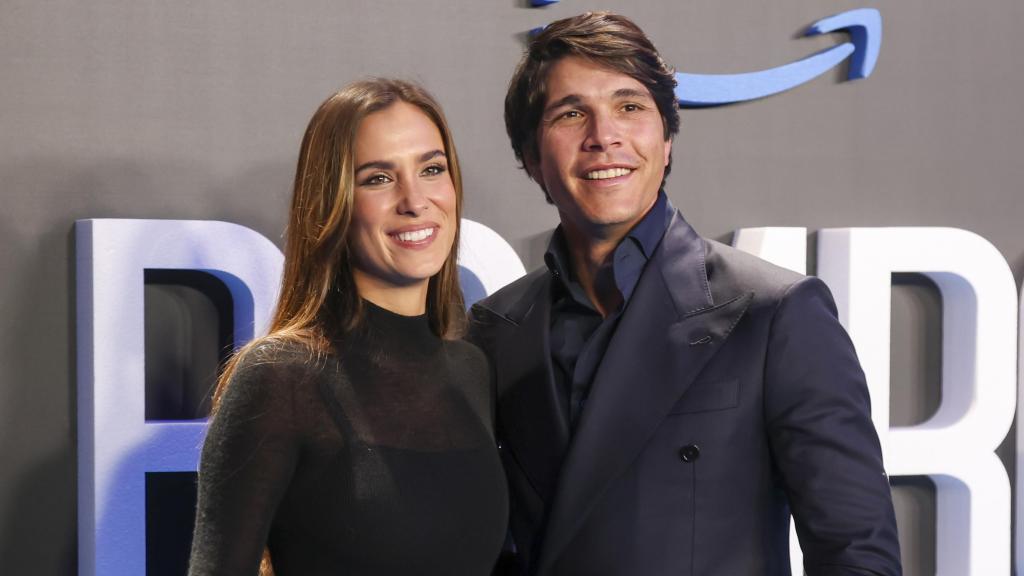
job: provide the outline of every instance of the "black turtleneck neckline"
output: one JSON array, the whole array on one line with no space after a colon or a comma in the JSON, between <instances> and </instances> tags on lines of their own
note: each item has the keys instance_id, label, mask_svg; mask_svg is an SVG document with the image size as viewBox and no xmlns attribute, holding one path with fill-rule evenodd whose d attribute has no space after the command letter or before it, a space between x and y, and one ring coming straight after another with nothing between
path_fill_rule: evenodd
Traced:
<instances>
[{"instance_id":1,"label":"black turtleneck neckline","mask_svg":"<svg viewBox=\"0 0 1024 576\"><path fill-rule=\"evenodd\" d=\"M428 314L408 316L394 312L364 299L365 325L363 330L358 330L354 336L358 339L361 335L366 338L369 345L395 351L404 350L412 353L434 351L441 343L441 338L432 331Z\"/></svg>"}]
</instances>

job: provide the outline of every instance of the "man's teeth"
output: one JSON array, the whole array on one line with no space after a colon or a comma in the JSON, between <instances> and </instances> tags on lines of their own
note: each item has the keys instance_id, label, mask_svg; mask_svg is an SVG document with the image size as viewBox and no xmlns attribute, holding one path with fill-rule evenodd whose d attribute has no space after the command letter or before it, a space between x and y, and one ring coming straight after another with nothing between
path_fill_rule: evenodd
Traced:
<instances>
[{"instance_id":1,"label":"man's teeth","mask_svg":"<svg viewBox=\"0 0 1024 576\"><path fill-rule=\"evenodd\" d=\"M416 242L421 241L433 235L435 230L434 228L426 228L409 232L402 232L395 235L403 242Z\"/></svg>"},{"instance_id":2,"label":"man's teeth","mask_svg":"<svg viewBox=\"0 0 1024 576\"><path fill-rule=\"evenodd\" d=\"M586 179L593 180L607 179L622 176L629 174L633 170L626 168L613 168L611 169L590 171L585 175Z\"/></svg>"}]
</instances>

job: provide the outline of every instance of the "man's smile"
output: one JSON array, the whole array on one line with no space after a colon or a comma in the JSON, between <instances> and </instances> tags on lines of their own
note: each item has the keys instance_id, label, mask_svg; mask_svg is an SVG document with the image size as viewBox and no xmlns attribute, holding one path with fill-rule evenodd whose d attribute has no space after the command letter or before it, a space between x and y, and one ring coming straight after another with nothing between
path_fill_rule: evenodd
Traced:
<instances>
[{"instance_id":1,"label":"man's smile","mask_svg":"<svg viewBox=\"0 0 1024 576\"><path fill-rule=\"evenodd\" d=\"M632 173L633 169L618 167L616 168L602 169L585 172L584 179L589 180L604 180L624 176Z\"/></svg>"}]
</instances>

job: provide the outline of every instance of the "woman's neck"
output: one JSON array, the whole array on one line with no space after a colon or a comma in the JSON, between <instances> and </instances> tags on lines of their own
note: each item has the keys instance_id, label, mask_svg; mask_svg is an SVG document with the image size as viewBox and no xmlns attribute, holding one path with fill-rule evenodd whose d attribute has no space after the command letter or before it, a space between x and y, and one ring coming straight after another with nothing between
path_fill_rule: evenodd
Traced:
<instances>
[{"instance_id":1,"label":"woman's neck","mask_svg":"<svg viewBox=\"0 0 1024 576\"><path fill-rule=\"evenodd\" d=\"M403 316L419 316L426 313L426 300L428 289L428 280L408 285L396 285L386 282L357 270L353 270L353 278L358 294L363 298L384 309Z\"/></svg>"}]
</instances>

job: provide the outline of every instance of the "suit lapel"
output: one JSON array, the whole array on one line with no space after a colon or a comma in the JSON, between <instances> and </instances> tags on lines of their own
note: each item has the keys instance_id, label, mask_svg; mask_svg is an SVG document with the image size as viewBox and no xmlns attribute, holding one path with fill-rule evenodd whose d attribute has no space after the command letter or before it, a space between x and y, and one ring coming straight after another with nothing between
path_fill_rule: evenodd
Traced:
<instances>
[{"instance_id":1,"label":"suit lapel","mask_svg":"<svg viewBox=\"0 0 1024 576\"><path fill-rule=\"evenodd\" d=\"M551 304L550 297L550 275L544 274L509 316L514 325L505 330L496 348L502 352L496 357L497 369L498 410L503 432L503 441L523 470L540 497L546 502L550 502L565 455L569 440L568 428L561 410L553 377L548 343Z\"/></svg>"},{"instance_id":2,"label":"suit lapel","mask_svg":"<svg viewBox=\"0 0 1024 576\"><path fill-rule=\"evenodd\" d=\"M539 574L545 574L578 531L595 503L615 477L621 474L647 443L671 408L685 392L710 358L716 353L732 328L746 310L752 294L741 294L716 306L712 300L705 271L703 240L676 214L663 241L645 270L616 330L593 382L590 394L562 469L543 547Z\"/></svg>"}]
</instances>

